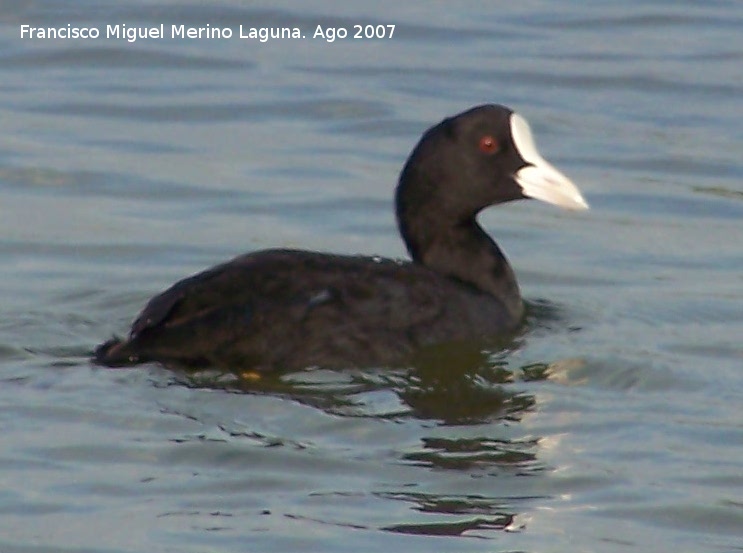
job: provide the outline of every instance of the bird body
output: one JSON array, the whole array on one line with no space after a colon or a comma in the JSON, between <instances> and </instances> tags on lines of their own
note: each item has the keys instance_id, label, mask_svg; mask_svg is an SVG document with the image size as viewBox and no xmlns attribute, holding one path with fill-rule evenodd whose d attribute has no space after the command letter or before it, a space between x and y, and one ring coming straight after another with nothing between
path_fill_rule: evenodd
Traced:
<instances>
[{"instance_id":1,"label":"bird body","mask_svg":"<svg viewBox=\"0 0 743 553\"><path fill-rule=\"evenodd\" d=\"M425 346L454 341L487 339L515 331L523 320L523 304L515 276L503 252L477 222L477 213L489 206L530 196L576 210L588 208L575 185L538 155L525 120L504 106L484 105L449 118L428 130L411 154L401 174L396 192L396 212L399 228L412 260L404 261L293 250L267 250L246 254L183 280L151 299L133 324L127 339L110 339L95 350L95 361L108 366L124 366L150 361L197 366L214 366L263 370L290 370L311 367L394 366Z\"/></svg>"},{"instance_id":2,"label":"bird body","mask_svg":"<svg viewBox=\"0 0 743 553\"><path fill-rule=\"evenodd\" d=\"M245 255L179 282L150 301L133 324L129 341L112 341L105 349L107 365L125 365L154 360L178 362L192 365L250 367L257 370L296 369L313 366L340 368L359 365L357 352L364 351L365 365L387 366L396 363L425 346L443 342L489 337L518 327L521 313L511 313L502 301L469 285L443 278L435 271L416 263L358 256L344 256L294 250L266 250Z\"/></svg>"}]
</instances>

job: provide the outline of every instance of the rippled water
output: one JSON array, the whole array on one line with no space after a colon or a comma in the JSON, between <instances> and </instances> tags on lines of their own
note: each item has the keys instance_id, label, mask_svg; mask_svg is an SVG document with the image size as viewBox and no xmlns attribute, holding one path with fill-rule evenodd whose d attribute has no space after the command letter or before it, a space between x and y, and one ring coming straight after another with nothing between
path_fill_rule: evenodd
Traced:
<instances>
[{"instance_id":1,"label":"rippled water","mask_svg":"<svg viewBox=\"0 0 743 553\"><path fill-rule=\"evenodd\" d=\"M743 108L743 4L735 2L521 2L484 6L393 2L339 6L329 2L220 2L202 6L155 0L126 3L41 1L0 3L0 549L3 553L179 551L648 551L743 551ZM530 304L529 325L514 344L487 352L445 349L423 357L407 371L303 372L253 382L218 373L180 374L153 365L126 371L91 367L87 354L101 339L123 331L147 298L175 280L241 252L277 246L403 256L390 205L397 172L421 132L442 117L490 100L511 105L529 118L544 154L578 182L594 209L578 215L528 202L492 210L482 220L508 253ZM298 27L309 37L317 27L395 24L392 40L296 40L21 40L19 26L67 26L184 24L193 26Z\"/></svg>"}]
</instances>

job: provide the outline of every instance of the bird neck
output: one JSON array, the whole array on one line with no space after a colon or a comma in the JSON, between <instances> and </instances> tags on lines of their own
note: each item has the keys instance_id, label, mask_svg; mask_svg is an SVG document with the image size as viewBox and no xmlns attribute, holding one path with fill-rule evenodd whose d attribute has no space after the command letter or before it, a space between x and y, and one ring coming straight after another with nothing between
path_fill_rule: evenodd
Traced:
<instances>
[{"instance_id":1,"label":"bird neck","mask_svg":"<svg viewBox=\"0 0 743 553\"><path fill-rule=\"evenodd\" d=\"M398 222L403 239L414 262L419 263L441 274L464 283L501 300L514 317L520 317L523 312L523 305L515 275L507 259L498 246L479 225L474 215L461 221L450 221L442 220L440 212L434 221L420 216L411 220L398 212Z\"/></svg>"}]
</instances>

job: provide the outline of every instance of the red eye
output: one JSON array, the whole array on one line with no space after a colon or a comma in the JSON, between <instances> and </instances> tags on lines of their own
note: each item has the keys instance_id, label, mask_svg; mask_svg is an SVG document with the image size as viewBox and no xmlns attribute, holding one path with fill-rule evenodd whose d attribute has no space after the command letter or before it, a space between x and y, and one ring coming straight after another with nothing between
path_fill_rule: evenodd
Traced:
<instances>
[{"instance_id":1,"label":"red eye","mask_svg":"<svg viewBox=\"0 0 743 553\"><path fill-rule=\"evenodd\" d=\"M492 154L496 153L499 149L499 144L497 140L491 135L485 135L480 139L479 144L479 148L483 153L488 154Z\"/></svg>"}]
</instances>

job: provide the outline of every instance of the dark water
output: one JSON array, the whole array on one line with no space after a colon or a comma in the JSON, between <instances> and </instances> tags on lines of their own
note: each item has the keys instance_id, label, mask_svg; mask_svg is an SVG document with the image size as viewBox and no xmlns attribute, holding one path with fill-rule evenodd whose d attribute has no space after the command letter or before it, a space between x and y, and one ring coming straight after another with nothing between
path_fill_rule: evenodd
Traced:
<instances>
[{"instance_id":1,"label":"dark water","mask_svg":"<svg viewBox=\"0 0 743 553\"><path fill-rule=\"evenodd\" d=\"M220 2L202 6L163 1L121 3L37 1L0 3L0 550L4 553L221 551L616 551L743 552L743 4L736 2L511 2L483 6L393 2L339 6L329 2ZM91 367L86 355L101 339L123 331L147 298L179 278L244 251L278 246L402 256L390 202L399 167L422 130L442 117L490 100L510 105L529 118L544 154L581 185L593 209L578 215L529 202L490 211L482 220L508 253L531 305L529 325L515 343L488 351L435 351L408 371L305 372L253 382L217 373L179 374L154 366L120 372ZM235 28L232 40L21 40L20 26L65 26L181 25ZM237 28L289 26L311 36L317 25L348 28L365 23L396 25L392 40L254 40L237 38Z\"/></svg>"}]
</instances>

